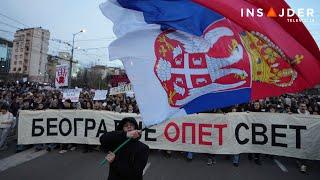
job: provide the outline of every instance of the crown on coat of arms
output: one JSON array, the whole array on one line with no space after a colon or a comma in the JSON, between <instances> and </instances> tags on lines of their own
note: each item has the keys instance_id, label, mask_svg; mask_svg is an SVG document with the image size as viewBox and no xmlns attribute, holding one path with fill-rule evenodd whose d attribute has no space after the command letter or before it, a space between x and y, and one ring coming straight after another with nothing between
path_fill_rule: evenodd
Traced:
<instances>
[{"instance_id":1,"label":"crown on coat of arms","mask_svg":"<svg viewBox=\"0 0 320 180\"><path fill-rule=\"evenodd\" d=\"M279 87L287 87L291 86L297 77L297 72L291 67L298 64L304 59L303 55L296 55L294 59L291 59L286 56L278 46L277 46L265 36L263 34L256 32L242 32L241 35L241 39L246 50L251 58L252 70L252 80L254 81L271 84L275 85Z\"/></svg>"}]
</instances>

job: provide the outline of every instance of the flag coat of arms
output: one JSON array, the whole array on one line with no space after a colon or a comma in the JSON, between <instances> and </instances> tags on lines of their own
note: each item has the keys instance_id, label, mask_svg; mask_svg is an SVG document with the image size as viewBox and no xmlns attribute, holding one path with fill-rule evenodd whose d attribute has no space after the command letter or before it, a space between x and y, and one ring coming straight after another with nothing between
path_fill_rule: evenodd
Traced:
<instances>
[{"instance_id":1,"label":"flag coat of arms","mask_svg":"<svg viewBox=\"0 0 320 180\"><path fill-rule=\"evenodd\" d=\"M202 5L189 0L168 1L160 0L143 1L139 0L110 0L100 5L103 14L114 23L113 29L118 39L110 44L109 48L110 60L120 59L123 63L134 90L143 120L146 126L160 123L169 118L191 114L248 102L262 98L300 91L320 83L320 66L319 57L313 53L287 31L275 19L250 19L246 22L233 17L238 16L222 10L217 12L223 7L232 11L234 7L230 4L222 2L221 7L206 6L206 1L199 1ZM240 3L234 4L235 8L244 5ZM272 30L265 29L264 24L269 26ZM251 7L255 5L250 4L244 4ZM313 73L307 73L312 69Z\"/></svg>"}]
</instances>

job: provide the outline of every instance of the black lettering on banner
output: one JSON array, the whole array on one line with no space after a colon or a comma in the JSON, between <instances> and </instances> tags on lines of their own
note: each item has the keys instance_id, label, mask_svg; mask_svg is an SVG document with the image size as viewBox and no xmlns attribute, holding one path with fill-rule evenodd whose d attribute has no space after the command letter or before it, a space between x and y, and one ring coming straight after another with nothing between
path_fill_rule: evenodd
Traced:
<instances>
[{"instance_id":1,"label":"black lettering on banner","mask_svg":"<svg viewBox=\"0 0 320 180\"><path fill-rule=\"evenodd\" d=\"M296 148L299 149L301 148L301 130L305 130L307 129L306 126L290 125L289 126L290 129L295 129L296 131Z\"/></svg>"},{"instance_id":2,"label":"black lettering on banner","mask_svg":"<svg viewBox=\"0 0 320 180\"><path fill-rule=\"evenodd\" d=\"M96 137L100 137L100 134L102 134L108 131L107 130L105 123L103 118L100 122L97 134L96 133Z\"/></svg>"},{"instance_id":3,"label":"black lettering on banner","mask_svg":"<svg viewBox=\"0 0 320 180\"><path fill-rule=\"evenodd\" d=\"M272 146L287 147L287 144L281 143L277 143L276 141L276 137L284 137L285 139L286 135L286 134L281 133L277 133L276 130L277 128L282 129L287 129L287 125L281 125L273 124L272 126L271 124L272 134L271 132L272 139L272 143L271 141Z\"/></svg>"},{"instance_id":4,"label":"black lettering on banner","mask_svg":"<svg viewBox=\"0 0 320 180\"><path fill-rule=\"evenodd\" d=\"M247 130L249 129L248 125L244 123L240 123L236 126L235 131L235 135L237 142L241 145L247 144L249 141L249 139L247 138L243 139L245 140L240 140L239 135L239 131L241 127L243 127Z\"/></svg>"},{"instance_id":5,"label":"black lettering on banner","mask_svg":"<svg viewBox=\"0 0 320 180\"><path fill-rule=\"evenodd\" d=\"M83 121L83 118L74 118L74 136L77 136L77 122L82 121Z\"/></svg>"},{"instance_id":6,"label":"black lettering on banner","mask_svg":"<svg viewBox=\"0 0 320 180\"><path fill-rule=\"evenodd\" d=\"M154 138L149 138L149 133L156 133L156 129L148 129L148 127L145 131L145 141L155 141L158 139Z\"/></svg>"},{"instance_id":7,"label":"black lettering on banner","mask_svg":"<svg viewBox=\"0 0 320 180\"><path fill-rule=\"evenodd\" d=\"M117 127L119 124L121 120L114 120L115 128L116 131Z\"/></svg>"},{"instance_id":8,"label":"black lettering on banner","mask_svg":"<svg viewBox=\"0 0 320 180\"><path fill-rule=\"evenodd\" d=\"M96 123L94 119L85 119L85 137L87 137L88 131L88 130L92 130L95 129ZM89 126L89 122L93 123L92 124L92 126Z\"/></svg>"},{"instance_id":9,"label":"black lettering on banner","mask_svg":"<svg viewBox=\"0 0 320 180\"><path fill-rule=\"evenodd\" d=\"M64 118L60 121L59 126L59 130L61 135L63 136L67 136L71 133L72 129L72 125L70 120L66 118ZM63 131L62 127L64 122L66 122L68 125L68 131L67 132L63 132Z\"/></svg>"},{"instance_id":10,"label":"black lettering on banner","mask_svg":"<svg viewBox=\"0 0 320 180\"><path fill-rule=\"evenodd\" d=\"M141 130L143 125L142 126L142 121L140 121L138 125L138 127L139 125L138 130Z\"/></svg>"},{"instance_id":11,"label":"black lettering on banner","mask_svg":"<svg viewBox=\"0 0 320 180\"><path fill-rule=\"evenodd\" d=\"M258 123L252 123L252 144L256 144L263 145L267 143L268 142L268 138L265 134L267 130L267 128L264 124ZM256 138L257 136L261 136L265 139L262 141L257 141ZM257 132L257 128L260 128L258 127L262 128L262 132Z\"/></svg>"},{"instance_id":12,"label":"black lettering on banner","mask_svg":"<svg viewBox=\"0 0 320 180\"><path fill-rule=\"evenodd\" d=\"M43 135L44 131L44 128L42 126L38 125L36 125L36 122L41 122L44 120L40 118L41 119L33 119L32 124L32 137L35 137ZM36 129L40 129L40 132L38 133L36 133Z\"/></svg>"},{"instance_id":13,"label":"black lettering on banner","mask_svg":"<svg viewBox=\"0 0 320 180\"><path fill-rule=\"evenodd\" d=\"M47 118L47 136L56 136L59 134L56 132L51 132L51 128L57 128L57 124L51 124L51 122L57 121L57 118Z\"/></svg>"}]
</instances>

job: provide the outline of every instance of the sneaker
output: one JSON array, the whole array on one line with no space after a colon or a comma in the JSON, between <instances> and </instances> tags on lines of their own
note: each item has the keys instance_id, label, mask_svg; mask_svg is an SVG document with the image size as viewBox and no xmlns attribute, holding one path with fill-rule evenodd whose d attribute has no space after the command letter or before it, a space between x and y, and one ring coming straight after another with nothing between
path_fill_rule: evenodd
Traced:
<instances>
[{"instance_id":1,"label":"sneaker","mask_svg":"<svg viewBox=\"0 0 320 180\"><path fill-rule=\"evenodd\" d=\"M233 163L233 166L238 167L239 165L239 163Z\"/></svg>"},{"instance_id":2,"label":"sneaker","mask_svg":"<svg viewBox=\"0 0 320 180\"><path fill-rule=\"evenodd\" d=\"M301 165L300 168L300 172L302 173L306 173L307 171L307 166L305 165Z\"/></svg>"},{"instance_id":3,"label":"sneaker","mask_svg":"<svg viewBox=\"0 0 320 180\"><path fill-rule=\"evenodd\" d=\"M215 164L216 164L216 161L214 157L212 157L212 163Z\"/></svg>"},{"instance_id":4,"label":"sneaker","mask_svg":"<svg viewBox=\"0 0 320 180\"><path fill-rule=\"evenodd\" d=\"M59 154L63 154L69 151L65 150L61 150L60 149Z\"/></svg>"},{"instance_id":5,"label":"sneaker","mask_svg":"<svg viewBox=\"0 0 320 180\"><path fill-rule=\"evenodd\" d=\"M216 162L215 158L211 157L209 159L208 157L207 164L208 166L212 166L217 163Z\"/></svg>"},{"instance_id":6,"label":"sneaker","mask_svg":"<svg viewBox=\"0 0 320 180\"><path fill-rule=\"evenodd\" d=\"M76 149L76 147L74 146L70 148L71 151L75 151Z\"/></svg>"}]
</instances>

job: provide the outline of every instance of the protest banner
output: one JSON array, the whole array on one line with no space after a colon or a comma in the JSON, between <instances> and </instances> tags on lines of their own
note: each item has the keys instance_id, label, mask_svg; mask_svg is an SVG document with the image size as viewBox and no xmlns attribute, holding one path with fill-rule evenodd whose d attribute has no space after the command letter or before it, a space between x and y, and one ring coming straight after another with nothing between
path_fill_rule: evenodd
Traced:
<instances>
[{"instance_id":1,"label":"protest banner","mask_svg":"<svg viewBox=\"0 0 320 180\"><path fill-rule=\"evenodd\" d=\"M63 92L63 101L67 100L65 99L70 99L72 103L73 102L78 102L79 100L80 93L82 89L64 89Z\"/></svg>"},{"instance_id":2,"label":"protest banner","mask_svg":"<svg viewBox=\"0 0 320 180\"><path fill-rule=\"evenodd\" d=\"M108 92L107 90L95 90L95 95L93 99L94 100L105 100L106 98L106 96Z\"/></svg>"},{"instance_id":3,"label":"protest banner","mask_svg":"<svg viewBox=\"0 0 320 180\"><path fill-rule=\"evenodd\" d=\"M69 74L68 66L67 64L63 64L61 65L57 65L56 67L56 71L55 86L58 87L68 86L68 72Z\"/></svg>"},{"instance_id":4,"label":"protest banner","mask_svg":"<svg viewBox=\"0 0 320 180\"><path fill-rule=\"evenodd\" d=\"M117 87L110 88L110 95L125 94L123 93L133 92L133 90L131 84L124 84L126 85L122 85Z\"/></svg>"},{"instance_id":5,"label":"protest banner","mask_svg":"<svg viewBox=\"0 0 320 180\"><path fill-rule=\"evenodd\" d=\"M192 115L172 120L165 123L148 128L143 133L141 140L153 149L161 149L179 151L185 151L202 153L221 154L256 153L270 154L307 159L320 160L320 135L319 131L320 125L320 116L310 116L267 113L229 113L225 115L221 114L204 114ZM99 144L99 137L106 131L113 131L121 119L125 117L135 117L139 122L140 129L142 125L140 116L136 114L120 113L105 111L81 110L46 110L44 111L21 111L20 115L18 133L18 144L60 143Z\"/></svg>"}]
</instances>

